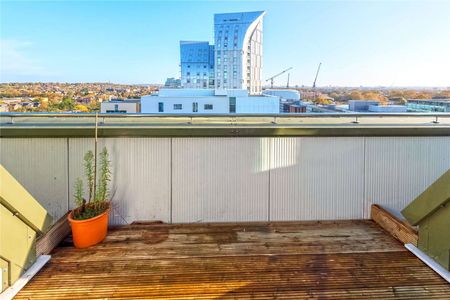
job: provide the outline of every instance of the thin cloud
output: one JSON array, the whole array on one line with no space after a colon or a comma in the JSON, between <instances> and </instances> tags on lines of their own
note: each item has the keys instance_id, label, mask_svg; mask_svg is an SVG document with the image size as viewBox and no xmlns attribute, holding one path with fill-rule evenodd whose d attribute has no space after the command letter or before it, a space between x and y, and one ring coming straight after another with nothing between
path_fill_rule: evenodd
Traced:
<instances>
[{"instance_id":1,"label":"thin cloud","mask_svg":"<svg viewBox=\"0 0 450 300\"><path fill-rule=\"evenodd\" d=\"M0 39L0 73L1 81L6 81L13 78L17 78L29 76L46 76L51 75L39 62L31 57L28 53L33 47L33 43L26 41L7 39Z\"/></svg>"}]
</instances>

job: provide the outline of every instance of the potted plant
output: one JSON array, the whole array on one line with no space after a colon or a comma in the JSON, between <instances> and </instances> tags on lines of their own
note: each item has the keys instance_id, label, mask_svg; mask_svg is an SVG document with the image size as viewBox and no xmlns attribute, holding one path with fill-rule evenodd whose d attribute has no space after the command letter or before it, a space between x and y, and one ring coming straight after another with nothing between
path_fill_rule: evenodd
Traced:
<instances>
[{"instance_id":1,"label":"potted plant","mask_svg":"<svg viewBox=\"0 0 450 300\"><path fill-rule=\"evenodd\" d=\"M111 178L109 155L105 146L99 156L98 180L96 184L97 168L96 155L91 151L87 152L84 157L84 166L88 192L88 201L83 197L84 193L83 182L81 178L77 178L75 184L75 192L74 196L77 207L71 211L68 217L71 226L74 245L78 248L86 248L94 245L104 240L107 234L108 222L110 207L108 185Z\"/></svg>"}]
</instances>

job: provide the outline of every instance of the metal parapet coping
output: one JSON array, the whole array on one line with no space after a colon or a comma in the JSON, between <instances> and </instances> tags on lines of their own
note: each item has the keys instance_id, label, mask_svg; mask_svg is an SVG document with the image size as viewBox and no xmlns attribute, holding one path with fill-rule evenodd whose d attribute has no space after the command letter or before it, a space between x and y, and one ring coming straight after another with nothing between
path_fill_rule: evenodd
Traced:
<instances>
[{"instance_id":1,"label":"metal parapet coping","mask_svg":"<svg viewBox=\"0 0 450 300\"><path fill-rule=\"evenodd\" d=\"M234 137L309 136L450 136L450 113L423 114L425 113L399 114L345 113L347 114L275 114L267 115L227 114L199 115L185 114L181 115L167 114L97 114L99 121L98 125L100 137L115 137L126 136L149 137ZM95 125L95 113L1 113L0 118L0 137L84 137L93 136Z\"/></svg>"}]
</instances>

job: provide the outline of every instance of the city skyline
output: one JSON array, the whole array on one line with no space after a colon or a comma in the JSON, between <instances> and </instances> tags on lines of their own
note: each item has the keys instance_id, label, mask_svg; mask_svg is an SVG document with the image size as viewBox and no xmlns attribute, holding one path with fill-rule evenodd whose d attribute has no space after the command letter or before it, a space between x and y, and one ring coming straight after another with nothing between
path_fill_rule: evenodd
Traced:
<instances>
[{"instance_id":1,"label":"city skyline","mask_svg":"<svg viewBox=\"0 0 450 300\"><path fill-rule=\"evenodd\" d=\"M163 83L167 77L180 77L179 66L179 40L202 40L214 42L211 24L215 13L263 10L267 12L264 23L264 55L263 76L264 80L289 67L293 67L290 73L290 85L311 86L319 62L323 63L317 86L450 86L450 42L448 38L450 31L450 2L322 2L318 3L294 1L282 2L264 1L222 2L154 1L125 3L119 2L7 2L1 2L1 82L108 82L140 84L147 83ZM275 85L286 85L286 75L276 79Z\"/></svg>"}]
</instances>

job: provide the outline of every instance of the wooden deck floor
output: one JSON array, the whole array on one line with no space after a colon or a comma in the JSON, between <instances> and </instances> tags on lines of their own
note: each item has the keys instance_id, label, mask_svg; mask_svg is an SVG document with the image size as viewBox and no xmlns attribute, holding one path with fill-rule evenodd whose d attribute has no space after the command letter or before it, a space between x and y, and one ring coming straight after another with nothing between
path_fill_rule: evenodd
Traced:
<instances>
[{"instance_id":1,"label":"wooden deck floor","mask_svg":"<svg viewBox=\"0 0 450 300\"><path fill-rule=\"evenodd\" d=\"M297 222L262 224L254 224L131 225L112 229L104 243L90 249L78 250L68 246L55 249L51 260L29 284L17 295L17 299L90 299L94 298L187 299L221 298L286 299L433 299L450 299L450 286L441 278L371 221L340 221L336 222Z\"/></svg>"}]
</instances>

